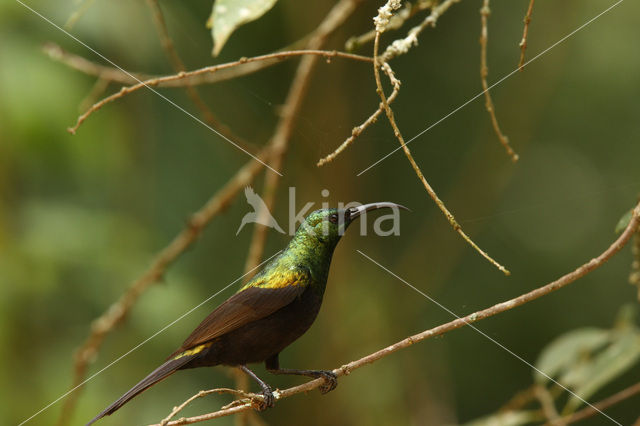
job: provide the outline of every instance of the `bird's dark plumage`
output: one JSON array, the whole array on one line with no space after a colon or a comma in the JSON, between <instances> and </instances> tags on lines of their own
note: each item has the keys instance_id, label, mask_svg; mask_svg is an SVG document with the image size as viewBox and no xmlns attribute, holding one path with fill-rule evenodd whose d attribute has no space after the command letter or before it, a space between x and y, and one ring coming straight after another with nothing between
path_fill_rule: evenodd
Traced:
<instances>
[{"instance_id":1,"label":"bird's dark plumage","mask_svg":"<svg viewBox=\"0 0 640 426\"><path fill-rule=\"evenodd\" d=\"M301 281L309 279L309 273L305 272L291 277L288 285L278 288L272 288L250 287L235 294L217 308L208 316L202 322L187 338L179 349L171 355L174 356L183 351L235 330L249 323L266 317L294 301L295 298L300 296L305 289Z\"/></svg>"},{"instance_id":2,"label":"bird's dark plumage","mask_svg":"<svg viewBox=\"0 0 640 426\"><path fill-rule=\"evenodd\" d=\"M177 350L168 357L167 361L142 380L89 422L87 426L105 416L112 414L137 395L178 370L208 366L227 365L240 367L259 383L263 392L266 407L273 405L274 399L271 388L244 365L265 361L268 370L276 374L294 374L315 377L324 377L327 382L324 391L332 390L337 383L335 375L329 371L280 369L278 355L283 349L305 333L316 318L321 305L333 252L344 231L353 220L366 211L384 207L403 208L393 203L375 203L345 210L331 209L318 210L310 214L299 228L286 249L275 258L259 273L235 294L220 305L200 323Z\"/></svg>"}]
</instances>

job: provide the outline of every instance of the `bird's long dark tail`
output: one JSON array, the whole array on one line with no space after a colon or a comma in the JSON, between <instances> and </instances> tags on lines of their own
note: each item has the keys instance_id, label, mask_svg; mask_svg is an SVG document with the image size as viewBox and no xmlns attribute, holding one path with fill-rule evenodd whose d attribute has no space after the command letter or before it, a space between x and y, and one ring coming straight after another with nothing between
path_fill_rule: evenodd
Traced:
<instances>
[{"instance_id":1,"label":"bird's long dark tail","mask_svg":"<svg viewBox=\"0 0 640 426\"><path fill-rule=\"evenodd\" d=\"M147 389L170 375L194 358L193 356L183 356L176 359L171 359L167 361L151 373L123 395L104 410L89 422L85 425L88 426L95 422L101 418L112 414L133 398Z\"/></svg>"}]
</instances>

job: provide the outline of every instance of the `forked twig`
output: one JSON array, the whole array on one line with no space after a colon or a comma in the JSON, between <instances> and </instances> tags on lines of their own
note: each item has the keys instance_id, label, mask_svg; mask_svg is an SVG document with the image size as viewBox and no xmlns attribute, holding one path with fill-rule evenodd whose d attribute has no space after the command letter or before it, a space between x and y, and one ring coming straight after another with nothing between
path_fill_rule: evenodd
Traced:
<instances>
[{"instance_id":1,"label":"forked twig","mask_svg":"<svg viewBox=\"0 0 640 426\"><path fill-rule=\"evenodd\" d=\"M227 388L215 388L217 389L203 390L192 396L178 406L174 407L171 413L160 422L159 426L165 426L181 411L188 405L195 400L212 394L218 394L229 393L250 400L263 399L262 395L246 392L245 391ZM231 408L231 406L235 406L239 403L244 403L246 401L236 400L224 407L227 408Z\"/></svg>"},{"instance_id":2,"label":"forked twig","mask_svg":"<svg viewBox=\"0 0 640 426\"><path fill-rule=\"evenodd\" d=\"M387 62L395 57L405 53L413 46L417 44L418 37L428 26L435 27L440 16L444 13L455 3L461 0L446 0L439 4L430 4L424 7L417 7L400 11L401 14L405 10L409 12L404 18L397 19L397 14L390 17L384 27L385 31L388 29L393 29L416 11L425 8L431 8L430 14L417 26L411 29L406 37L401 39L396 40L387 47L385 51L380 57L380 62ZM344 141L334 152L321 159L317 163L318 167L322 166L333 160L341 153L368 127L375 122L380 114L385 109L381 103L376 111L362 124L352 129L351 136ZM392 103L399 94L394 85L393 91L387 100L388 104ZM370 35L365 35L363 41L368 41L368 37L375 39L376 30L372 30Z\"/></svg>"},{"instance_id":3,"label":"forked twig","mask_svg":"<svg viewBox=\"0 0 640 426\"><path fill-rule=\"evenodd\" d=\"M432 6L430 14L417 26L414 27L410 30L405 38L397 40L390 44L380 56L380 60L383 62L387 62L399 55L407 53L411 47L417 45L418 41L418 36L428 27L435 27L438 20L452 5L459 2L461 0L445 0L435 6ZM386 31L387 27L386 25L384 29Z\"/></svg>"},{"instance_id":4,"label":"forked twig","mask_svg":"<svg viewBox=\"0 0 640 426\"><path fill-rule=\"evenodd\" d=\"M348 147L365 129L377 121L378 118L384 109L382 102L381 102L377 110L364 122L358 126L353 128L352 131L351 136L344 141L337 149L330 154L320 159L317 163L317 167L320 167L332 161ZM388 99L388 103L391 104L397 96L399 92L399 86L394 86L391 94Z\"/></svg>"},{"instance_id":5,"label":"forked twig","mask_svg":"<svg viewBox=\"0 0 640 426\"><path fill-rule=\"evenodd\" d=\"M406 2L403 8L396 13L391 17L387 26L386 25L386 30L395 30L400 28L411 18L422 10L431 9L438 6L438 0L420 0L414 3ZM353 52L365 44L373 41L375 34L375 28L361 35L352 37L347 40L345 44L346 51Z\"/></svg>"},{"instance_id":6,"label":"forked twig","mask_svg":"<svg viewBox=\"0 0 640 426\"><path fill-rule=\"evenodd\" d=\"M382 87L379 70L380 66L385 71L393 86L399 86L400 82L396 79L390 66L386 62L378 63L378 50L380 33L378 30L374 42L374 72L376 83L378 93L382 101L388 119L391 125L395 135L399 142L412 167L429 195L443 213L454 230L477 251L486 259L506 275L510 275L510 272L503 266L497 262L475 244L466 234L453 216L439 198L424 176L421 170L415 161L395 121L394 115L388 103L386 96Z\"/></svg>"}]
</instances>

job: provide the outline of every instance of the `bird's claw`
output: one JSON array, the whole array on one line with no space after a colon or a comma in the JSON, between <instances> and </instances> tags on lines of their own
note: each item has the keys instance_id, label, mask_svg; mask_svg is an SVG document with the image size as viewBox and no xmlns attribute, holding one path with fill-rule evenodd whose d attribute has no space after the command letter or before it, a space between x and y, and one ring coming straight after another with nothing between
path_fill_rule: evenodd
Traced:
<instances>
[{"instance_id":1,"label":"bird's claw","mask_svg":"<svg viewBox=\"0 0 640 426\"><path fill-rule=\"evenodd\" d=\"M255 409L259 411L263 411L274 406L275 404L275 398L272 389L269 387L263 389L262 396L264 397L261 399L256 399L252 401Z\"/></svg>"},{"instance_id":2,"label":"bird's claw","mask_svg":"<svg viewBox=\"0 0 640 426\"><path fill-rule=\"evenodd\" d=\"M332 371L326 370L322 370L318 372L318 377L324 378L324 384L320 386L320 390L323 395L335 389L338 383L337 379L337 375Z\"/></svg>"}]
</instances>

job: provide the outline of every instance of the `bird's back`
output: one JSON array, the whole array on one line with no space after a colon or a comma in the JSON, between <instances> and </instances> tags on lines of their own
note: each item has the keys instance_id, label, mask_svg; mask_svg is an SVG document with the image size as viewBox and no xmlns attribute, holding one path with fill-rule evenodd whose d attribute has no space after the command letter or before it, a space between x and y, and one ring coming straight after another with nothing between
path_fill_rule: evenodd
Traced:
<instances>
[{"instance_id":1,"label":"bird's back","mask_svg":"<svg viewBox=\"0 0 640 426\"><path fill-rule=\"evenodd\" d=\"M226 353L220 342L227 342L226 347L231 347L230 342L235 339L246 340L245 335L256 341L254 347L245 349L247 354L262 352L260 345L277 347L281 344L269 343L273 338L272 334L296 335L301 327L308 322L303 332L308 328L317 314L322 300L322 294L315 291L316 286L312 285L313 279L309 270L303 267L292 266L285 261L276 263L267 267L239 291L208 315L175 352L168 358L174 358L190 351L198 350L203 352L213 365L218 357L215 353ZM233 363L233 356L220 356L220 363ZM241 343L237 347L246 347L247 343ZM288 337L283 337L282 341L288 341ZM265 360L257 358L254 362Z\"/></svg>"},{"instance_id":2,"label":"bird's back","mask_svg":"<svg viewBox=\"0 0 640 426\"><path fill-rule=\"evenodd\" d=\"M181 368L189 368L222 364L227 365L241 365L261 362L277 354L304 334L312 324L318 313L323 298L309 287L307 287L289 303L266 316L246 323L211 340L202 357L197 358Z\"/></svg>"}]
</instances>

